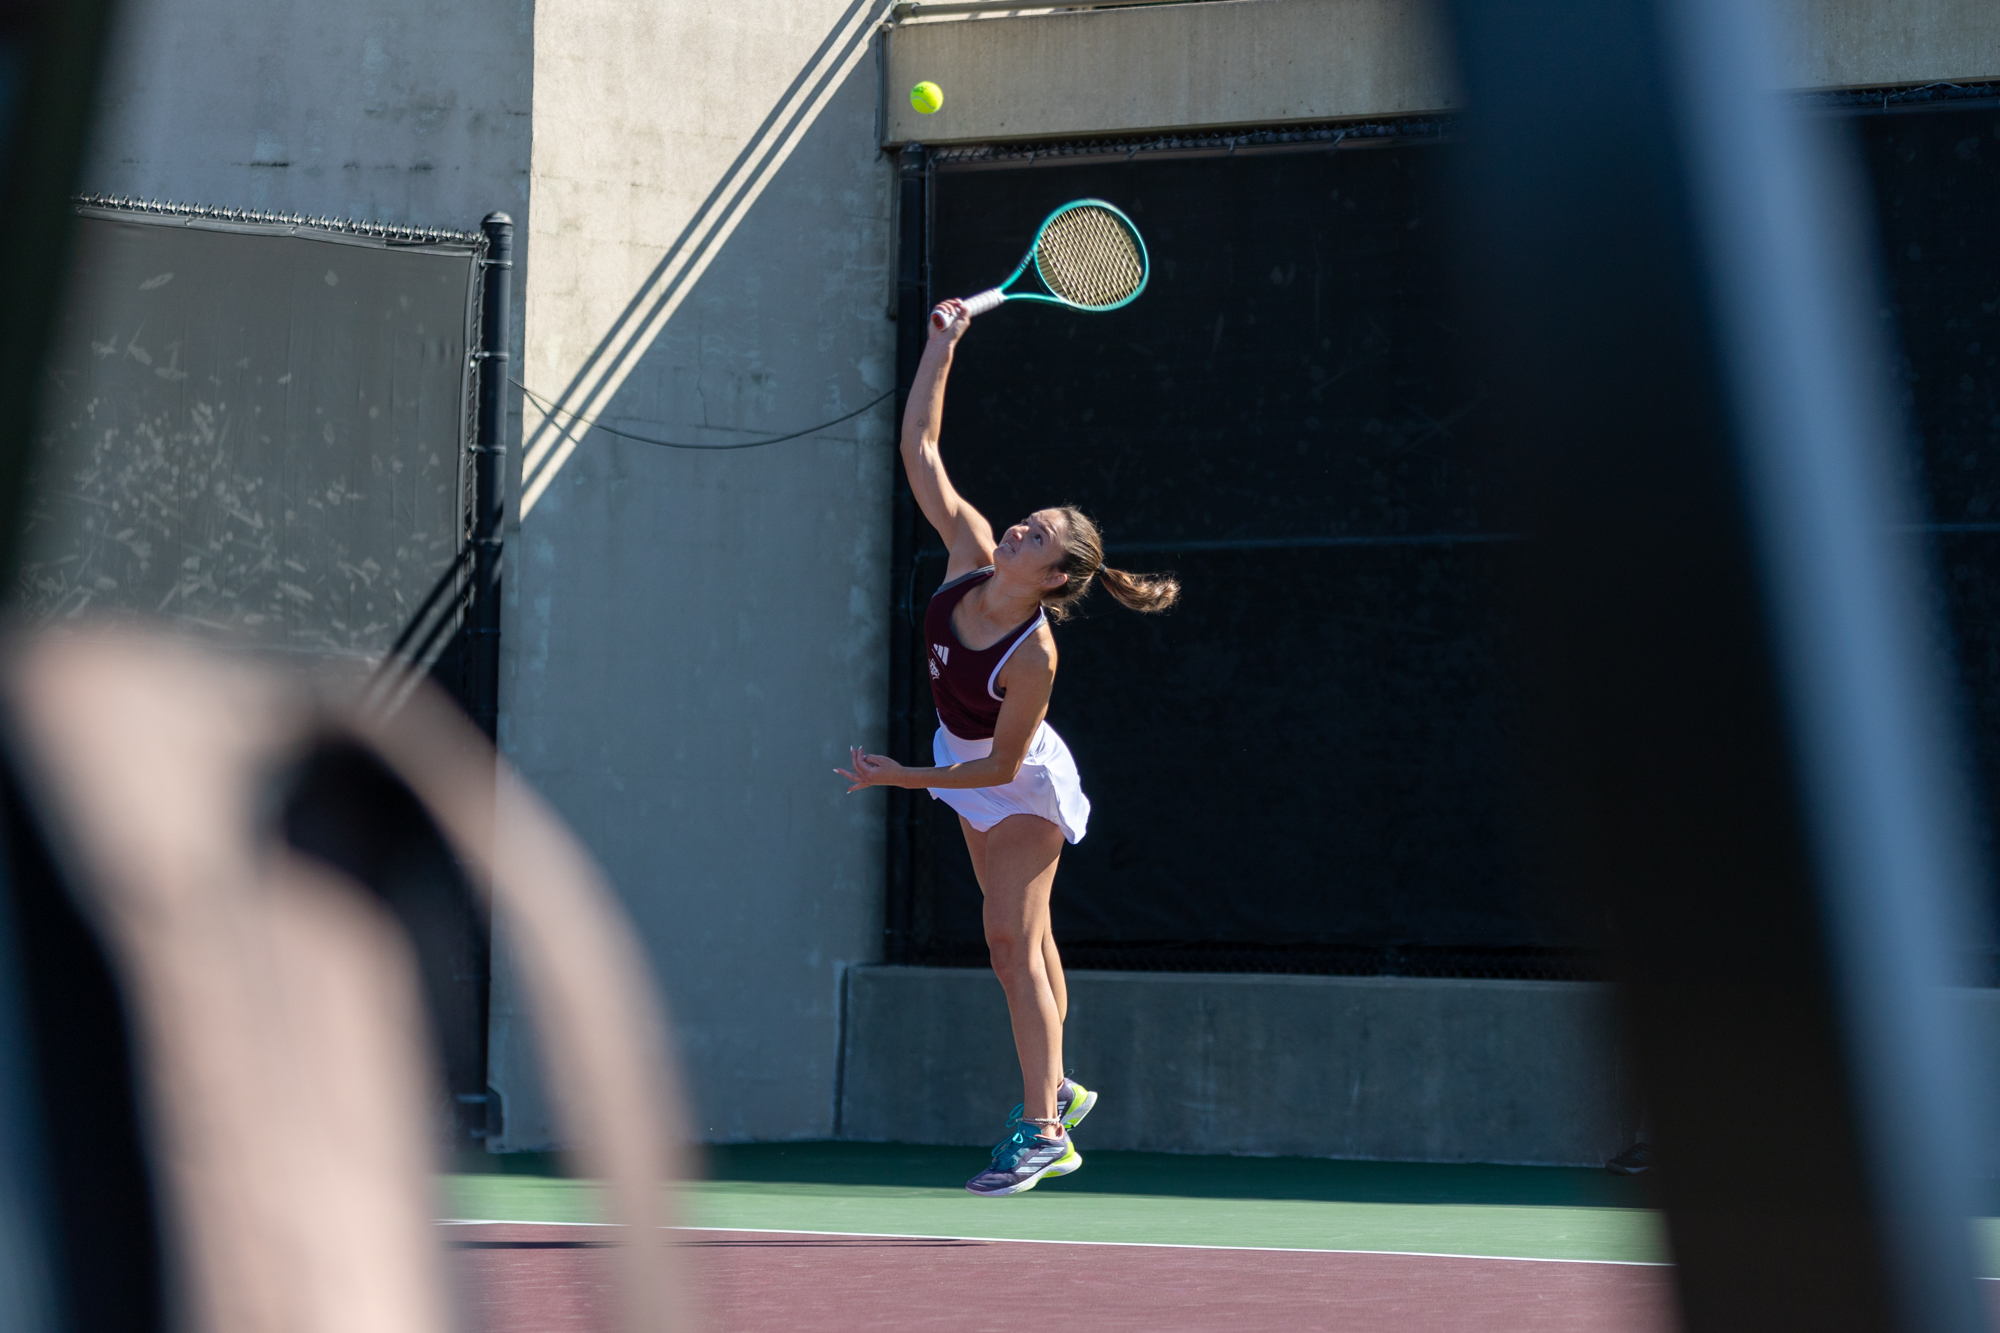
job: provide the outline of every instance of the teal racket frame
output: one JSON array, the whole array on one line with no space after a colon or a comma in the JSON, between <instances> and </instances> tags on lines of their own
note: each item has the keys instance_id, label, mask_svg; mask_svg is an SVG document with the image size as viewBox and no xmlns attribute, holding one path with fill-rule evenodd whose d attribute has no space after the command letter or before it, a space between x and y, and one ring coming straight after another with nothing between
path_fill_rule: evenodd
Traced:
<instances>
[{"instance_id":1,"label":"teal racket frame","mask_svg":"<svg viewBox=\"0 0 2000 1333\"><path fill-rule=\"evenodd\" d=\"M1142 233L1123 210L1103 199L1085 198L1068 202L1051 212L1040 225L1022 260L1003 282L995 287L966 298L962 302L969 316L981 315L1007 301L1031 301L1061 306L1086 313L1104 313L1127 306L1144 292L1150 280L1150 258ZM1084 305L1051 293L1007 291L1032 265L1045 287L1052 287L1039 265L1040 242L1051 227L1064 215L1083 207L1099 208L1113 214L1126 228L1138 249L1141 268L1140 280L1133 291L1117 302L1101 305ZM942 329L945 323L935 310L931 319L935 327Z\"/></svg>"}]
</instances>

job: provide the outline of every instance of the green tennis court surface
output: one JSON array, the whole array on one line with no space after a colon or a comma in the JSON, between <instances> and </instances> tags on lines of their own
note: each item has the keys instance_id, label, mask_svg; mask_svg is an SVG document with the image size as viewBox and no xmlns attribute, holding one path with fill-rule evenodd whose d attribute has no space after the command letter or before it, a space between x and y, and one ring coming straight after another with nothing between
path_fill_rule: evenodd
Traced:
<instances>
[{"instance_id":1,"label":"green tennis court surface","mask_svg":"<svg viewBox=\"0 0 2000 1333\"><path fill-rule=\"evenodd\" d=\"M706 1178L679 1189L679 1222L686 1226L727 1230L1377 1252L1653 1264L1670 1260L1663 1227L1636 1181L1586 1169L1208 1157L1101 1151L1088 1154L1084 1170L1011 1199L976 1199L959 1186L985 1159L978 1149L843 1143L716 1146L705 1153ZM560 1223L600 1220L593 1185L564 1177L550 1154L471 1159L480 1168L445 1180L447 1209L457 1219ZM1984 1276L2000 1277L2000 1219L1976 1222Z\"/></svg>"},{"instance_id":2,"label":"green tennis court surface","mask_svg":"<svg viewBox=\"0 0 2000 1333\"><path fill-rule=\"evenodd\" d=\"M1023 1195L997 1200L971 1197L959 1185L985 1161L979 1150L845 1143L735 1146L709 1150L706 1179L681 1187L682 1225L739 1230L1395 1252L1652 1263L1666 1259L1660 1226L1632 1183L1600 1172L1561 1169L1195 1157L1113 1152L1089 1153L1084 1170ZM446 1195L455 1217L560 1223L598 1220L593 1186L558 1177L548 1158L500 1159L501 1172L453 1175Z\"/></svg>"}]
</instances>

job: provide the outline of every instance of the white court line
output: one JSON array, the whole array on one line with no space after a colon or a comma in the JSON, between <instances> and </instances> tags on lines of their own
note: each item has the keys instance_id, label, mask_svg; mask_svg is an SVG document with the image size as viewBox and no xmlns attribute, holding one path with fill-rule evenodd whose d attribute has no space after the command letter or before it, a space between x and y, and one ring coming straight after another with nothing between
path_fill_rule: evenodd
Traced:
<instances>
[{"instance_id":1,"label":"white court line","mask_svg":"<svg viewBox=\"0 0 2000 1333\"><path fill-rule=\"evenodd\" d=\"M1074 1245L1132 1248L1164 1248L1226 1251L1377 1256L1396 1256L1534 1263L1588 1264L1602 1266L1673 1267L1667 1262L1543 1257L1394 1250L1195 1244L1190 1243L1132 1242L951 1235L923 1233L877 1233L810 1230L787 1228L711 1227L663 1227L667 1230L908 1240L968 1240L995 1243ZM545 1222L491 1219L439 1219L440 1225L459 1226L495 1225L604 1227L617 1224L594 1222Z\"/></svg>"}]
</instances>

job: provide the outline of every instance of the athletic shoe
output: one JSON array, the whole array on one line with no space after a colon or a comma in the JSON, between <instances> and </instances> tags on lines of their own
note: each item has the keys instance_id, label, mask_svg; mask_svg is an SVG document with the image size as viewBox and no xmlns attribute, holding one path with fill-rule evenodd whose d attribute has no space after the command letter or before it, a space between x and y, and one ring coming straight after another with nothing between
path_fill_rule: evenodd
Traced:
<instances>
[{"instance_id":1,"label":"athletic shoe","mask_svg":"<svg viewBox=\"0 0 2000 1333\"><path fill-rule=\"evenodd\" d=\"M1078 1154L1062 1160L1050 1167L1046 1174L1056 1176L1069 1174L1082 1165L1082 1155ZM1020 1125L1024 1104L1018 1104L1009 1115L1006 1128L1011 1133Z\"/></svg>"},{"instance_id":2,"label":"athletic shoe","mask_svg":"<svg viewBox=\"0 0 2000 1333\"><path fill-rule=\"evenodd\" d=\"M1059 1086L1056 1101L1057 1114L1066 1130L1073 1129L1087 1116L1097 1103L1099 1094L1086 1088L1066 1076ZM1010 1129L1019 1122L1025 1109L1024 1104L1019 1104L1009 1113L1008 1124Z\"/></svg>"},{"instance_id":3,"label":"athletic shoe","mask_svg":"<svg viewBox=\"0 0 2000 1333\"><path fill-rule=\"evenodd\" d=\"M1098 1100L1098 1093L1087 1089L1072 1079L1066 1077L1059 1087L1057 1097L1058 1114L1066 1129L1073 1129L1091 1112Z\"/></svg>"},{"instance_id":4,"label":"athletic shoe","mask_svg":"<svg viewBox=\"0 0 2000 1333\"><path fill-rule=\"evenodd\" d=\"M986 1196L1004 1196L1031 1190L1045 1175L1068 1174L1083 1163L1068 1134L1053 1143L1023 1124L994 1149L991 1166L977 1174L966 1185L967 1191Z\"/></svg>"}]
</instances>

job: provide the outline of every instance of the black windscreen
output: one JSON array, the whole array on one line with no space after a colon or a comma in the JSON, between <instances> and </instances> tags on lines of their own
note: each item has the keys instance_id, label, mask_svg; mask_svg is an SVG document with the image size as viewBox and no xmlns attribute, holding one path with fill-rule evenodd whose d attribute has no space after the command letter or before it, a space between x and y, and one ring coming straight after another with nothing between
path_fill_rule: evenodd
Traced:
<instances>
[{"instance_id":1,"label":"black windscreen","mask_svg":"<svg viewBox=\"0 0 2000 1333\"><path fill-rule=\"evenodd\" d=\"M960 348L942 438L953 479L997 523L1070 500L1097 516L1116 566L1180 573L1183 605L1163 617L1139 617L1097 594L1087 615L1060 628L1061 669L1049 718L1074 749L1095 809L1087 839L1066 853L1055 899L1056 935L1081 963L1192 956L1189 949L1266 945L1325 962L1350 950L1515 951L1564 943L1529 905L1508 777L1510 720L1490 587L1510 545L1489 514L1480 385L1470 376L1431 203L1440 151L1415 147L1103 162L1029 169L940 169L934 179L932 292L968 294L1007 274L1042 216L1063 200L1097 195L1126 209L1144 233L1153 261L1150 288L1128 309L1092 317L1020 302L981 319ZM954 817L933 801L915 924L932 957L977 953L978 896ZM934 535L916 577L934 586L943 566Z\"/></svg>"},{"instance_id":2,"label":"black windscreen","mask_svg":"<svg viewBox=\"0 0 2000 1333\"><path fill-rule=\"evenodd\" d=\"M1994 862L1995 794L2000 792L2000 107L1863 115L1848 124L1861 143L1877 195L1877 222L1889 293L1883 313L1901 347L1896 369L1901 401L1917 445L1914 456L1928 513L1933 562L1943 587L1960 675L1968 746L1982 779L1988 859Z\"/></svg>"},{"instance_id":3,"label":"black windscreen","mask_svg":"<svg viewBox=\"0 0 2000 1333\"><path fill-rule=\"evenodd\" d=\"M932 176L932 297L976 292L1008 274L1043 215L1064 200L1096 195L1130 212L1152 250L1152 283L1134 306L1099 317L1016 303L980 320L961 348L946 409L944 454L960 489L998 523L1071 500L1099 518L1117 566L1178 571L1185 599L1170 615L1145 619L1096 596L1087 615L1058 629L1062 663L1049 718L1075 751L1094 809L1088 838L1066 852L1054 899L1056 933L1073 965L1541 975L1588 975L1587 939L1544 907L1537 864L1522 836L1520 777L1534 740L1516 722L1504 624L1493 592L1519 542L1492 508L1494 441L1505 426L1486 412L1451 286L1452 248L1435 201L1448 197L1449 143L1405 142L1236 156L1106 155L1052 165L941 165ZM1850 118L1874 180L1902 387L1970 715L1971 744L1988 792L2000 786L2000 242L2000 112L1988 107ZM955 820L942 804L921 800L912 927L917 959L970 962L983 956L976 889ZM942 552L929 530L915 570L920 602L942 573ZM915 670L918 715L930 718L924 672Z\"/></svg>"},{"instance_id":4,"label":"black windscreen","mask_svg":"<svg viewBox=\"0 0 2000 1333\"><path fill-rule=\"evenodd\" d=\"M405 246L350 237L191 223L188 219L90 212L80 219L75 278L53 345L17 600L36 622L103 610L140 613L255 646L339 657L381 659L458 561L464 523L461 472L467 411L469 321L477 258L471 245Z\"/></svg>"}]
</instances>

